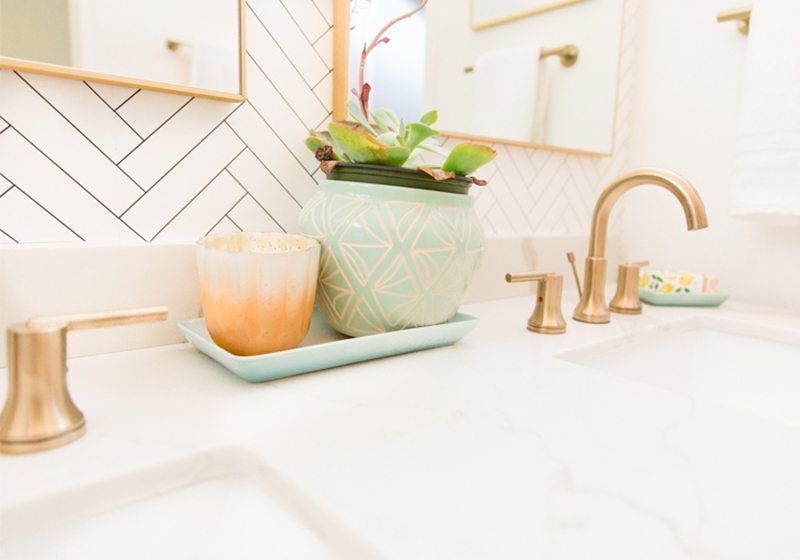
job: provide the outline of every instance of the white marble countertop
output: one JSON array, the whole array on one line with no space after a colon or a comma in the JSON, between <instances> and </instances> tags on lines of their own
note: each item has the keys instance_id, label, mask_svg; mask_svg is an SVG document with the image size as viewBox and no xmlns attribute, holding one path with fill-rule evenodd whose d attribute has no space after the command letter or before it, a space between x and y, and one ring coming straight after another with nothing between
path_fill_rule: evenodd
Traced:
<instances>
[{"instance_id":1,"label":"white marble countertop","mask_svg":"<svg viewBox=\"0 0 800 560\"><path fill-rule=\"evenodd\" d=\"M255 385L245 383L186 344L75 359L70 362L69 383L74 400L87 417L88 435L58 450L18 457L0 456L0 515L69 492L195 454L236 447L256 458L307 507L328 516L333 532L346 533L365 545L348 556L413 559L528 558L559 559L800 559L800 427L559 359L559 353L696 315L734 320L753 329L779 328L800 333L800 317L729 304L719 309L645 308L644 316L613 316L611 325L586 325L569 320L568 332L561 336L535 335L524 328L533 303L529 297L466 305L463 310L480 317L480 325L458 345ZM5 394L6 373L0 370L0 394ZM565 316L575 303L567 297Z\"/></svg>"}]
</instances>

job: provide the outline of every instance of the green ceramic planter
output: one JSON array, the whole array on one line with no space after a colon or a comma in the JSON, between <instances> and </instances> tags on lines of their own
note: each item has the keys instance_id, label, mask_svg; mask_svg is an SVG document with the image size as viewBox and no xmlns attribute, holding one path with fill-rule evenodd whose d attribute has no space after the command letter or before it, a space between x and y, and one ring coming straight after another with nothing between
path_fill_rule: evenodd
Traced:
<instances>
[{"instance_id":1,"label":"green ceramic planter","mask_svg":"<svg viewBox=\"0 0 800 560\"><path fill-rule=\"evenodd\" d=\"M428 186L409 187L345 180L328 179L321 182L319 191L301 211L299 223L302 232L320 241L322 246L317 293L317 304L326 320L338 331L351 337L443 323L455 316L462 299L479 266L484 247L483 231L469 195L438 191L442 188L465 187L463 179L442 184L430 183L419 172L408 170L387 170L387 176L408 178L410 185L419 180Z\"/></svg>"}]
</instances>

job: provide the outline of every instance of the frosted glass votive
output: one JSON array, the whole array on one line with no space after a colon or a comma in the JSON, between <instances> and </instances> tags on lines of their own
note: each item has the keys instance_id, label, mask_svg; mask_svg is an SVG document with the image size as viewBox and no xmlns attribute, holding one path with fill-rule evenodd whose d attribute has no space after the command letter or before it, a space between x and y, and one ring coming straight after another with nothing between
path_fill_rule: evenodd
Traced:
<instances>
[{"instance_id":1,"label":"frosted glass votive","mask_svg":"<svg viewBox=\"0 0 800 560\"><path fill-rule=\"evenodd\" d=\"M204 237L197 242L197 260L200 283L201 302L209 334L216 344L234 354L245 356L263 354L293 348L299 345L308 332L314 304L320 251L320 245L316 240L300 235L257 232L241 232L230 234L215 234Z\"/></svg>"}]
</instances>

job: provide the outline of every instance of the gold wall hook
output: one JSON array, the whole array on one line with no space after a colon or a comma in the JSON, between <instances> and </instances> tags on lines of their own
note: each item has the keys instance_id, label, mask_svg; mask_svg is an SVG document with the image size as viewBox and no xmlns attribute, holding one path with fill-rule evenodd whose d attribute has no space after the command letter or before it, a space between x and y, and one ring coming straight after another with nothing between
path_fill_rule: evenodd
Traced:
<instances>
[{"instance_id":1,"label":"gold wall hook","mask_svg":"<svg viewBox=\"0 0 800 560\"><path fill-rule=\"evenodd\" d=\"M67 331L166 320L168 311L163 307L37 318L24 323L12 325L7 329L8 345L8 389L5 405L0 416L0 454L24 454L58 447L80 438L85 432L85 420L82 413L73 402L68 390L66 379Z\"/></svg>"},{"instance_id":2,"label":"gold wall hook","mask_svg":"<svg viewBox=\"0 0 800 560\"><path fill-rule=\"evenodd\" d=\"M535 281L538 283L535 308L527 323L527 327L530 331L543 334L563 334L566 330L566 325L561 308L563 280L562 276L551 272L514 274L509 273L504 276L508 283Z\"/></svg>"},{"instance_id":3,"label":"gold wall hook","mask_svg":"<svg viewBox=\"0 0 800 560\"><path fill-rule=\"evenodd\" d=\"M719 23L731 21L736 21L738 30L745 36L749 34L749 30L751 17L751 7L740 7L742 8L729 9L718 13L716 18Z\"/></svg>"},{"instance_id":4,"label":"gold wall hook","mask_svg":"<svg viewBox=\"0 0 800 560\"><path fill-rule=\"evenodd\" d=\"M642 306L638 294L639 277L641 268L649 265L649 261L627 262L619 266L618 271L616 291L615 295L612 299L609 306L610 311L622 314L641 314L642 310Z\"/></svg>"},{"instance_id":5,"label":"gold wall hook","mask_svg":"<svg viewBox=\"0 0 800 560\"><path fill-rule=\"evenodd\" d=\"M573 44L566 44L558 47L542 48L540 52L539 61L551 56L558 56L563 66L567 67L571 67L577 62L580 52L578 47ZM473 65L469 65L463 68L465 73L471 73L475 70Z\"/></svg>"}]
</instances>

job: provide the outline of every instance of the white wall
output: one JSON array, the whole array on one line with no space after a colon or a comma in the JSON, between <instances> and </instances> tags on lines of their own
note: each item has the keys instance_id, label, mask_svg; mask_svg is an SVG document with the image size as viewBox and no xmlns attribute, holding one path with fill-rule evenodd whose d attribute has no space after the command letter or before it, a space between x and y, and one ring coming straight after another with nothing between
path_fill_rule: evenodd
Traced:
<instances>
[{"instance_id":1,"label":"white wall","mask_svg":"<svg viewBox=\"0 0 800 560\"><path fill-rule=\"evenodd\" d=\"M629 161L632 166L652 165L674 169L694 183L706 205L711 226L705 231L687 232L682 212L677 202L667 192L654 188L636 189L626 195L623 237L629 258L648 258L654 267L688 269L720 275L720 289L742 301L800 310L800 290L796 287L800 273L800 229L761 226L728 217L730 176L742 85L747 38L739 33L734 24L716 24L716 12L732 7L730 0L641 1L639 13L637 81L633 105L634 128Z\"/></svg>"}]
</instances>

